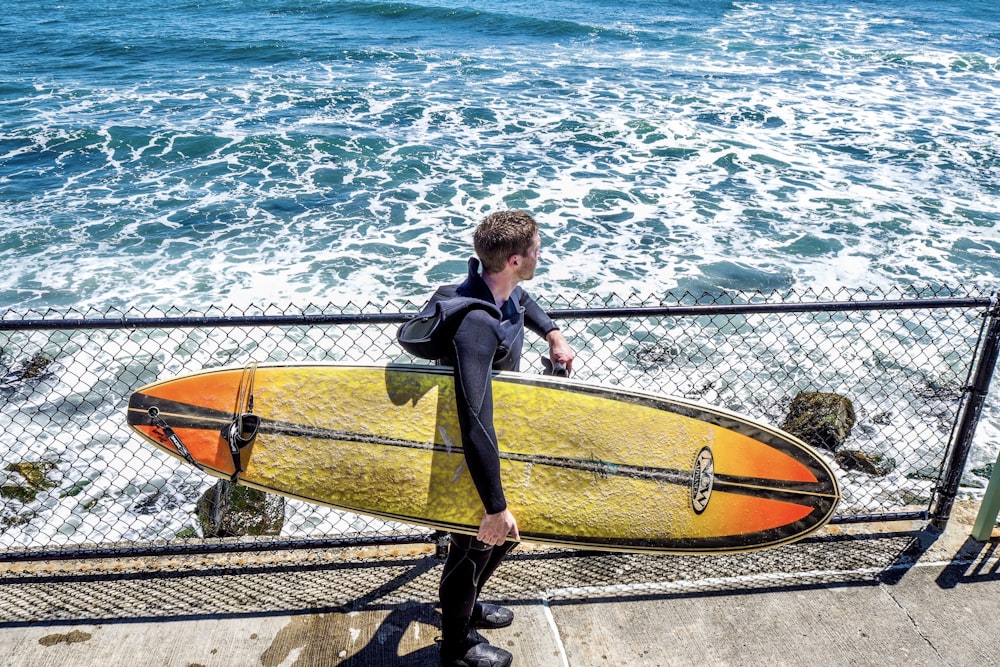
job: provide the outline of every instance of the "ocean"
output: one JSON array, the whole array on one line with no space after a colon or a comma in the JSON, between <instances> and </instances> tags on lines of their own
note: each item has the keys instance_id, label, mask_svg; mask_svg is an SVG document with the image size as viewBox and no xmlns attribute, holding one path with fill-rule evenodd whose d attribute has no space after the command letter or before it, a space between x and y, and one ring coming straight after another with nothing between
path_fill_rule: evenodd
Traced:
<instances>
[{"instance_id":1,"label":"ocean","mask_svg":"<svg viewBox=\"0 0 1000 667\"><path fill-rule=\"evenodd\" d=\"M163 3L150 0L16 1L0 16L0 309L140 307L150 304L200 308L212 304L364 302L423 297L433 285L461 274L474 224L488 212L503 207L527 208L541 221L545 246L536 292L593 294L924 285L1000 285L1000 6L991 0L868 2L631 2L580 0L389 2L302 0L212 0Z\"/></svg>"},{"instance_id":2,"label":"ocean","mask_svg":"<svg viewBox=\"0 0 1000 667\"><path fill-rule=\"evenodd\" d=\"M47 312L169 309L422 301L436 285L462 276L475 222L499 208L526 208L542 225L543 260L531 290L551 297L896 288L901 286L1000 287L1000 6L993 0L779 1L775 2L552 0L398 2L313 0L14 0L0 13L0 310L14 317ZM980 459L991 459L1000 441L1000 419L992 406L977 445Z\"/></svg>"}]
</instances>

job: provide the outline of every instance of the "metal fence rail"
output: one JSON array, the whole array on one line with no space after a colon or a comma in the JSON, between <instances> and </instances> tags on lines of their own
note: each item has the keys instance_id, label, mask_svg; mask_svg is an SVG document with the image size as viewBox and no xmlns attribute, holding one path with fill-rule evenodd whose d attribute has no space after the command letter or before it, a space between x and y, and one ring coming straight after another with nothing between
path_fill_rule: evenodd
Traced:
<instances>
[{"instance_id":1,"label":"metal fence rail","mask_svg":"<svg viewBox=\"0 0 1000 667\"><path fill-rule=\"evenodd\" d=\"M248 362L411 363L394 342L395 328L420 305L407 302L341 307L210 309L207 313L149 310L6 312L0 319L0 561L116 554L258 549L423 540L427 531L289 500L283 504L280 531L275 535L204 538L195 506L217 481L150 448L129 433L123 417L129 394L136 388L160 378L209 367L241 366ZM1000 334L995 295L975 290L909 290L755 294L638 296L541 300L578 351L577 379L697 399L781 427L793 398L801 391L835 392L851 399L858 420L840 451L825 453L841 482L844 496L834 521L847 522L916 518L945 522L960 486L972 436L988 390ZM534 340L524 356L524 372L540 372L544 344Z\"/></svg>"}]
</instances>

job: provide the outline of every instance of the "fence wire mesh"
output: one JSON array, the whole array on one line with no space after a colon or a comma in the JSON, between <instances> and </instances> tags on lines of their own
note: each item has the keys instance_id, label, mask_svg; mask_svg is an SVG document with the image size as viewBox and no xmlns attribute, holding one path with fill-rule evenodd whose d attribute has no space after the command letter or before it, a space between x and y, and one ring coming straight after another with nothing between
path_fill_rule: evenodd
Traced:
<instances>
[{"instance_id":1,"label":"fence wire mesh","mask_svg":"<svg viewBox=\"0 0 1000 667\"><path fill-rule=\"evenodd\" d=\"M422 304L394 302L339 306L213 308L204 312L148 310L6 312L0 322L0 555L6 559L181 549L237 550L273 546L315 546L326 540L342 544L426 539L427 529L390 523L293 500L281 500L277 528L260 534L209 538L198 516L198 503L218 481L143 444L125 425L125 411L130 393L144 384L185 372L257 362L413 363L395 343L395 328ZM742 413L765 424L782 427L794 396L803 391L834 392L851 399L857 422L838 451L822 451L841 482L843 495L835 521L874 520L931 512L949 461L954 433L981 345L985 318L991 315L993 296L980 291L959 289L752 294L583 297L540 299L577 350L576 379L689 398ZM534 339L524 354L523 372L541 372L545 343Z\"/></svg>"}]
</instances>

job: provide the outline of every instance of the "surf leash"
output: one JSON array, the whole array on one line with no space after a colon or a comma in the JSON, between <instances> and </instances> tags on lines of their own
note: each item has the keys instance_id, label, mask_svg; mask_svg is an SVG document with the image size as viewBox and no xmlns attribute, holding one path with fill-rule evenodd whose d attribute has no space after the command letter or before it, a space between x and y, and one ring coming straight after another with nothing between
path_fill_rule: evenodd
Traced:
<instances>
[{"instance_id":1,"label":"surf leash","mask_svg":"<svg viewBox=\"0 0 1000 667\"><path fill-rule=\"evenodd\" d=\"M160 430L175 449L188 463L199 469L203 468L192 455L180 438L168 423L160 416L160 412L157 407L153 406L147 410L151 423Z\"/></svg>"}]
</instances>

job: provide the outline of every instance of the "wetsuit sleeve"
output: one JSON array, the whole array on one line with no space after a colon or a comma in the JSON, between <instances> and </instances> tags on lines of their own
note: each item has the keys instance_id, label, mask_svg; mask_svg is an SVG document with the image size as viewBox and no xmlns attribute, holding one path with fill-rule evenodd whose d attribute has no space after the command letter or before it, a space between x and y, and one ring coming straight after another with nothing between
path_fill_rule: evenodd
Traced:
<instances>
[{"instance_id":1,"label":"wetsuit sleeve","mask_svg":"<svg viewBox=\"0 0 1000 667\"><path fill-rule=\"evenodd\" d=\"M507 506L501 482L499 450L493 422L493 404L491 366L500 338L496 319L486 311L476 309L471 311L464 317L453 338L455 390L458 413L466 464L487 513L494 514L503 511Z\"/></svg>"},{"instance_id":2,"label":"wetsuit sleeve","mask_svg":"<svg viewBox=\"0 0 1000 667\"><path fill-rule=\"evenodd\" d=\"M521 290L519 302L524 311L524 318L525 326L538 335L543 338L551 331L559 328L554 322L545 312L525 291Z\"/></svg>"}]
</instances>

